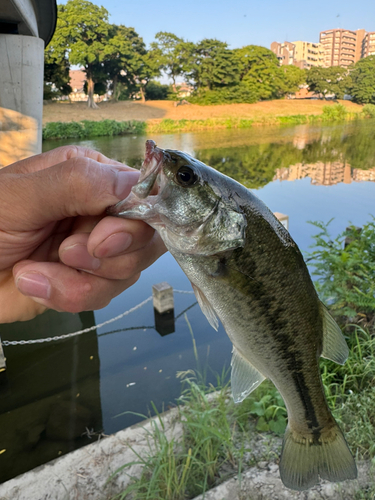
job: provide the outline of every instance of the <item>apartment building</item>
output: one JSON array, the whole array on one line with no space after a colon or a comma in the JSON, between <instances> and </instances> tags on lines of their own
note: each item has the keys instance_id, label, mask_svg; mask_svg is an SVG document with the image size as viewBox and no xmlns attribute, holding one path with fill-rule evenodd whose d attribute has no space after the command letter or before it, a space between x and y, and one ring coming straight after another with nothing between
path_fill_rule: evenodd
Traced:
<instances>
[{"instance_id":1,"label":"apartment building","mask_svg":"<svg viewBox=\"0 0 375 500\"><path fill-rule=\"evenodd\" d=\"M292 64L301 68L302 69L308 69L313 66L323 66L324 58L324 53L323 48L320 43L315 43L302 41L288 42L286 41L282 43L274 42L271 45L271 49L277 56L281 65L290 65Z\"/></svg>"},{"instance_id":2,"label":"apartment building","mask_svg":"<svg viewBox=\"0 0 375 500\"><path fill-rule=\"evenodd\" d=\"M324 52L324 67L337 66L347 67L356 62L362 57L363 46L363 42L366 32L364 29L354 31L342 29L333 29L331 30L327 30L320 33L320 42L322 45Z\"/></svg>"},{"instance_id":3,"label":"apartment building","mask_svg":"<svg viewBox=\"0 0 375 500\"><path fill-rule=\"evenodd\" d=\"M320 43L316 43L301 41L296 41L292 42L295 47L295 53L294 57L295 61L295 65L301 67L301 69L309 69L313 66L323 66L324 60L324 49Z\"/></svg>"},{"instance_id":4,"label":"apartment building","mask_svg":"<svg viewBox=\"0 0 375 500\"><path fill-rule=\"evenodd\" d=\"M289 65L294 63L294 58L295 48L294 44L286 41L284 43L272 42L271 47L271 51L275 53L279 61L280 65Z\"/></svg>"},{"instance_id":5,"label":"apartment building","mask_svg":"<svg viewBox=\"0 0 375 500\"><path fill-rule=\"evenodd\" d=\"M364 37L363 40L361 49L361 57L363 58L371 55L375 55L375 32L367 32Z\"/></svg>"}]
</instances>

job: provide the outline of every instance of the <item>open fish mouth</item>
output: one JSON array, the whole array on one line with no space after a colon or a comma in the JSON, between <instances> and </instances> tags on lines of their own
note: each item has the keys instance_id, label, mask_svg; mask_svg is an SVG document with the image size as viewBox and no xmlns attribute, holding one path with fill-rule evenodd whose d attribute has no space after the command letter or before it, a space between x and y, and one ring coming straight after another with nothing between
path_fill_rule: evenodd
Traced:
<instances>
[{"instance_id":1,"label":"open fish mouth","mask_svg":"<svg viewBox=\"0 0 375 500\"><path fill-rule=\"evenodd\" d=\"M145 159L140 170L141 174L137 184L133 187L132 191L138 198L142 199L146 198L150 195L158 195L158 177L164 157L164 152L156 146L155 142L151 140L146 140L146 146Z\"/></svg>"},{"instance_id":2,"label":"open fish mouth","mask_svg":"<svg viewBox=\"0 0 375 500\"><path fill-rule=\"evenodd\" d=\"M153 207L159 195L161 183L161 173L163 165L164 155L164 151L156 146L156 143L152 140L147 140L146 145L145 158L140 171L140 176L138 182L132 189L130 194L126 199L107 209L108 215L120 216L130 218L139 218L146 219L154 215Z\"/></svg>"}]
</instances>

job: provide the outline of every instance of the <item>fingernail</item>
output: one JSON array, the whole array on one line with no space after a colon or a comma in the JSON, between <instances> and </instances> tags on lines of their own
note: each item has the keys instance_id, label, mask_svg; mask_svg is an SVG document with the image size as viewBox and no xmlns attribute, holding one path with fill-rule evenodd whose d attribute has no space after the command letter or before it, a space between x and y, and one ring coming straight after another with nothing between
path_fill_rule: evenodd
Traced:
<instances>
[{"instance_id":1,"label":"fingernail","mask_svg":"<svg viewBox=\"0 0 375 500\"><path fill-rule=\"evenodd\" d=\"M22 294L33 297L38 298L45 299L49 299L51 295L51 285L49 281L46 277L42 275L37 273L25 273L16 278L16 285Z\"/></svg>"},{"instance_id":2,"label":"fingernail","mask_svg":"<svg viewBox=\"0 0 375 500\"><path fill-rule=\"evenodd\" d=\"M139 178L140 173L137 171L118 171L116 184L115 191L115 195L119 200L123 200L128 196L130 192L132 187L136 184Z\"/></svg>"},{"instance_id":3,"label":"fingernail","mask_svg":"<svg viewBox=\"0 0 375 500\"><path fill-rule=\"evenodd\" d=\"M62 250L60 256L61 260L68 266L79 269L84 270L92 271L97 270L100 266L100 260L94 257L89 254L85 245L79 244L69 246Z\"/></svg>"},{"instance_id":4,"label":"fingernail","mask_svg":"<svg viewBox=\"0 0 375 500\"><path fill-rule=\"evenodd\" d=\"M120 233L115 233L108 237L104 240L97 246L93 252L94 256L98 258L111 257L123 253L131 244L133 239L131 234L122 232L118 232Z\"/></svg>"}]
</instances>

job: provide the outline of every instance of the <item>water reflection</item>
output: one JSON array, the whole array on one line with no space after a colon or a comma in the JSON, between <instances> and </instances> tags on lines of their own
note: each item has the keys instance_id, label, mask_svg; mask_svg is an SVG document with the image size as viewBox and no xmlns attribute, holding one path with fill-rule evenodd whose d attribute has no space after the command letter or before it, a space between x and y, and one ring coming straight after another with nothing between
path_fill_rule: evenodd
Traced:
<instances>
[{"instance_id":1,"label":"water reflection","mask_svg":"<svg viewBox=\"0 0 375 500\"><path fill-rule=\"evenodd\" d=\"M8 346L4 347L6 359L6 370L3 375L0 387L0 450L4 450L0 457L0 483L31 468L44 463L90 442L87 430L100 433L102 429L102 414L99 381L99 371L100 365L96 332L92 331L81 336L58 342L49 342L38 344ZM28 322L0 325L0 333L2 340L20 340L39 339L91 327L96 324L93 312L86 312L79 314L58 313L53 311L47 312Z\"/></svg>"},{"instance_id":2,"label":"water reflection","mask_svg":"<svg viewBox=\"0 0 375 500\"><path fill-rule=\"evenodd\" d=\"M289 168L283 168L277 169L272 181L292 181L309 177L312 185L322 185L327 186L342 183L349 184L353 182L375 181L375 168L371 168L366 170L356 168L352 169L349 163L337 162L317 162L313 164L305 164L299 163L294 165L290 165Z\"/></svg>"}]
</instances>

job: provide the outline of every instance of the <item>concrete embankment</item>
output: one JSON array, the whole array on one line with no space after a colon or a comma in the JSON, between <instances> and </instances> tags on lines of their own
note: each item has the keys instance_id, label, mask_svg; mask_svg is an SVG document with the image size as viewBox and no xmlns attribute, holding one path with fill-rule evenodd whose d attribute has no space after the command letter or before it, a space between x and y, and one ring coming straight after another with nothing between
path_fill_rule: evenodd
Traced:
<instances>
[{"instance_id":1,"label":"concrete embankment","mask_svg":"<svg viewBox=\"0 0 375 500\"><path fill-rule=\"evenodd\" d=\"M138 460L135 453L143 455L149 450L147 439L148 434L152 431L153 418L141 423L116 433L34 469L0 485L0 500L107 500L116 494L124 490L130 481L130 477L139 475L142 466L135 465L127 469L126 473L119 474L112 481L108 481L112 474L123 465ZM171 410L162 415L167 436L178 438L182 432L181 424L176 422L177 410Z\"/></svg>"},{"instance_id":2,"label":"concrete embankment","mask_svg":"<svg viewBox=\"0 0 375 500\"><path fill-rule=\"evenodd\" d=\"M142 465L134 465L114 476L113 480L108 481L112 474L125 464L138 461L137 454L143 456L150 450L147 438L152 431L154 418L111 435L59 458L0 485L0 500L109 500L128 486L132 477L139 477ZM358 480L335 484L325 481L306 492L294 492L284 487L281 482L277 464L273 462L259 461L256 466L244 470L241 476L230 479L203 495L198 496L193 500L288 500L352 500L359 490L365 491L374 483L369 462L358 464ZM179 438L182 434L182 427L177 418L177 408L162 414L166 435L170 438Z\"/></svg>"}]
</instances>

